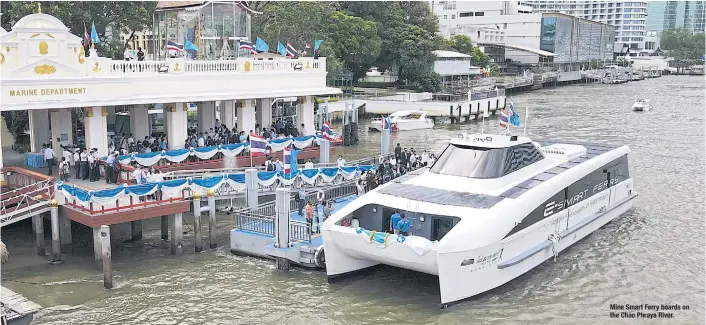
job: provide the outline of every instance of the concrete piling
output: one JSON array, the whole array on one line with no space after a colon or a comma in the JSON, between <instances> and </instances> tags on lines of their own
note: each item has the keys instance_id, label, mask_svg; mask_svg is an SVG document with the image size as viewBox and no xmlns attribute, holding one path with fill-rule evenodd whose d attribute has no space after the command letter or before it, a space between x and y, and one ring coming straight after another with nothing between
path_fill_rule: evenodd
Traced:
<instances>
[{"instance_id":1,"label":"concrete piling","mask_svg":"<svg viewBox=\"0 0 706 325\"><path fill-rule=\"evenodd\" d=\"M201 252L202 250L201 227L200 223L201 209L201 196L199 192L194 192L193 197L193 204L194 226L195 252Z\"/></svg>"},{"instance_id":2,"label":"concrete piling","mask_svg":"<svg viewBox=\"0 0 706 325\"><path fill-rule=\"evenodd\" d=\"M380 154L384 156L386 156L390 154L390 132L386 130L382 130L381 145L381 149Z\"/></svg>"},{"instance_id":3,"label":"concrete piling","mask_svg":"<svg viewBox=\"0 0 706 325\"><path fill-rule=\"evenodd\" d=\"M258 185L257 173L258 173L257 169L251 168L245 170L246 197L247 207L252 210L255 210L259 204Z\"/></svg>"},{"instance_id":4,"label":"concrete piling","mask_svg":"<svg viewBox=\"0 0 706 325\"><path fill-rule=\"evenodd\" d=\"M56 200L52 199L50 203L51 222L52 230L52 257L50 263L55 264L61 264L62 262L60 258L60 249L61 245L60 238L59 212L58 208L58 204Z\"/></svg>"},{"instance_id":5,"label":"concrete piling","mask_svg":"<svg viewBox=\"0 0 706 325\"><path fill-rule=\"evenodd\" d=\"M41 214L39 215L32 216L32 220L35 231L36 239L36 249L37 255L41 256L45 256L46 252L45 253L44 238L44 233L43 218Z\"/></svg>"},{"instance_id":6,"label":"concrete piling","mask_svg":"<svg viewBox=\"0 0 706 325\"><path fill-rule=\"evenodd\" d=\"M65 213L59 213L60 242L62 249L66 254L66 252L70 252L71 248L72 240L71 221Z\"/></svg>"},{"instance_id":7,"label":"concrete piling","mask_svg":"<svg viewBox=\"0 0 706 325\"><path fill-rule=\"evenodd\" d=\"M135 221L131 221L131 230L132 240L134 241L142 239L142 224L141 220L137 220Z\"/></svg>"},{"instance_id":8,"label":"concrete piling","mask_svg":"<svg viewBox=\"0 0 706 325\"><path fill-rule=\"evenodd\" d=\"M182 249L183 245L183 234L182 213L176 213L176 214L169 216L169 221L171 232L170 250L172 255L182 255L183 251Z\"/></svg>"},{"instance_id":9,"label":"concrete piling","mask_svg":"<svg viewBox=\"0 0 706 325\"><path fill-rule=\"evenodd\" d=\"M107 289L111 289L113 286L112 272L111 257L110 232L110 227L105 225L104 225L99 228L101 244L101 251L103 271L104 281L104 287Z\"/></svg>"},{"instance_id":10,"label":"concrete piling","mask_svg":"<svg viewBox=\"0 0 706 325\"><path fill-rule=\"evenodd\" d=\"M102 264L101 261L102 257L101 252L101 246L100 227L94 227L92 228L93 232L93 236L94 254L94 262L96 266L100 269L102 268Z\"/></svg>"},{"instance_id":11,"label":"concrete piling","mask_svg":"<svg viewBox=\"0 0 706 325\"><path fill-rule=\"evenodd\" d=\"M290 200L289 189L285 188L277 188L275 197L276 201L275 206L276 210L275 227L276 247L281 248L289 248L289 219L290 209L289 204ZM289 270L289 260L285 257L276 257L276 265L278 270Z\"/></svg>"},{"instance_id":12,"label":"concrete piling","mask_svg":"<svg viewBox=\"0 0 706 325\"><path fill-rule=\"evenodd\" d=\"M320 144L320 152L319 163L329 163L330 161L330 149L331 143L328 141L321 141Z\"/></svg>"},{"instance_id":13,"label":"concrete piling","mask_svg":"<svg viewBox=\"0 0 706 325\"><path fill-rule=\"evenodd\" d=\"M162 216L161 219L161 239L166 241L170 237L168 236L169 226L169 216Z\"/></svg>"},{"instance_id":14,"label":"concrete piling","mask_svg":"<svg viewBox=\"0 0 706 325\"><path fill-rule=\"evenodd\" d=\"M214 250L217 246L216 231L216 212L215 195L215 191L210 188L207 192L209 223L209 247Z\"/></svg>"}]
</instances>

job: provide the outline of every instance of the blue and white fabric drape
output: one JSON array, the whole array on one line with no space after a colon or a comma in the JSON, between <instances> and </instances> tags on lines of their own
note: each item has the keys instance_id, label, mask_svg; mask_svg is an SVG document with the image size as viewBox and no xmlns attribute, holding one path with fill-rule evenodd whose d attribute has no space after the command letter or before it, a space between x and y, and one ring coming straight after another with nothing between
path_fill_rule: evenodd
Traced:
<instances>
[{"instance_id":1,"label":"blue and white fabric drape","mask_svg":"<svg viewBox=\"0 0 706 325\"><path fill-rule=\"evenodd\" d=\"M245 189L245 173L235 173L199 179L188 178L133 185L123 185L113 188L101 190L89 191L61 181L56 183L56 190L61 192L69 200L75 199L85 206L92 202L102 205L115 203L116 200L129 195L137 197L153 194L159 190L162 192L162 199L182 197L182 191L186 189L203 193L210 189L215 191L225 184L229 185L232 190L240 191ZM364 171L375 170L376 165L367 165L305 169L286 174L282 171L257 172L258 185L266 187L273 186L277 181L286 186L292 185L299 177L304 182L311 185L315 184L318 178L327 183L332 182L339 174L345 179L352 179Z\"/></svg>"},{"instance_id":2,"label":"blue and white fabric drape","mask_svg":"<svg viewBox=\"0 0 706 325\"><path fill-rule=\"evenodd\" d=\"M201 159L210 159L219 152L228 157L234 157L242 153L245 149L249 149L249 143L233 144L214 146L172 150L147 153L134 153L117 157L121 164L129 164L132 160L143 166L150 166L154 165L162 159L165 159L173 163L181 163L190 156L195 156ZM328 141L320 137L314 136L305 136L301 137L268 140L268 146L271 152L278 152L291 145L298 149L302 149L311 146L315 140L318 145L322 141Z\"/></svg>"}]
</instances>

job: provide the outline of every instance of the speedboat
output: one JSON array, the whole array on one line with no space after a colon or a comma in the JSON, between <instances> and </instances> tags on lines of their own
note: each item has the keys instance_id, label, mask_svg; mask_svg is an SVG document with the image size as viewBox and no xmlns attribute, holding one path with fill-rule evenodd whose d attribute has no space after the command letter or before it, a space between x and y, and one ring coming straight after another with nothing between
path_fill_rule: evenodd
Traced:
<instances>
[{"instance_id":1,"label":"speedboat","mask_svg":"<svg viewBox=\"0 0 706 325\"><path fill-rule=\"evenodd\" d=\"M379 264L389 265L438 276L441 307L445 308L453 303L479 294L500 286L531 270L549 259L556 259L563 250L590 234L630 209L636 196L628 164L629 147L600 144L575 144L557 142L535 143L525 136L474 134L453 139L431 167L417 170L380 186L344 206L325 221L322 228L323 251L329 283ZM410 224L407 235L390 233L390 216L396 212L403 214Z\"/></svg>"},{"instance_id":2,"label":"speedboat","mask_svg":"<svg viewBox=\"0 0 706 325\"><path fill-rule=\"evenodd\" d=\"M419 111L400 111L390 114L391 127L392 131L401 131L433 128L435 122L429 117L427 117L428 111L417 110ZM383 119L376 119L371 122L369 129L375 131L383 131Z\"/></svg>"},{"instance_id":3,"label":"speedboat","mask_svg":"<svg viewBox=\"0 0 706 325\"><path fill-rule=\"evenodd\" d=\"M653 108L651 104L649 104L650 99L636 99L634 105L633 103L632 109L635 111L649 111Z\"/></svg>"}]
</instances>

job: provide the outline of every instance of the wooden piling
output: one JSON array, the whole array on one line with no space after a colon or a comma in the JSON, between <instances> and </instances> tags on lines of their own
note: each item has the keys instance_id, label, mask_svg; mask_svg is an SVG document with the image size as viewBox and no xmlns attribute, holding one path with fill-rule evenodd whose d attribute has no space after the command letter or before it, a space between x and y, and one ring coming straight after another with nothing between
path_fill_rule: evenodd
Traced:
<instances>
[{"instance_id":1,"label":"wooden piling","mask_svg":"<svg viewBox=\"0 0 706 325\"><path fill-rule=\"evenodd\" d=\"M201 196L199 192L195 192L193 195L193 204L194 226L195 250L195 252L201 252L202 250L201 228L200 224L201 206Z\"/></svg>"},{"instance_id":2,"label":"wooden piling","mask_svg":"<svg viewBox=\"0 0 706 325\"><path fill-rule=\"evenodd\" d=\"M169 216L169 220L171 232L172 232L171 236L170 247L172 255L182 255L183 251L182 249L183 245L183 234L182 213L176 213L176 214Z\"/></svg>"},{"instance_id":3,"label":"wooden piling","mask_svg":"<svg viewBox=\"0 0 706 325\"><path fill-rule=\"evenodd\" d=\"M142 239L142 224L141 220L137 220L135 221L131 221L131 230L132 240L134 241Z\"/></svg>"},{"instance_id":4,"label":"wooden piling","mask_svg":"<svg viewBox=\"0 0 706 325\"><path fill-rule=\"evenodd\" d=\"M105 225L100 227L101 252L103 269L104 283L104 287L107 289L111 289L113 286L112 272L111 257L110 232L110 227Z\"/></svg>"},{"instance_id":5,"label":"wooden piling","mask_svg":"<svg viewBox=\"0 0 706 325\"><path fill-rule=\"evenodd\" d=\"M216 212L215 195L215 191L210 188L207 192L208 203L209 225L209 247L214 250L217 246L216 231Z\"/></svg>"},{"instance_id":6,"label":"wooden piling","mask_svg":"<svg viewBox=\"0 0 706 325\"><path fill-rule=\"evenodd\" d=\"M98 269L102 269L101 256L101 246L100 227L94 227L92 228L93 232L93 236L94 254L94 262L96 266Z\"/></svg>"},{"instance_id":7,"label":"wooden piling","mask_svg":"<svg viewBox=\"0 0 706 325\"><path fill-rule=\"evenodd\" d=\"M36 249L37 255L41 256L45 256L44 235L43 218L41 214L40 215L36 215L32 217L32 221L35 229L36 241Z\"/></svg>"},{"instance_id":8,"label":"wooden piling","mask_svg":"<svg viewBox=\"0 0 706 325\"><path fill-rule=\"evenodd\" d=\"M61 264L62 262L60 258L60 249L61 245L60 238L60 232L58 204L56 200L52 199L50 202L51 224L52 228L52 257L50 263L55 264Z\"/></svg>"},{"instance_id":9,"label":"wooden piling","mask_svg":"<svg viewBox=\"0 0 706 325\"><path fill-rule=\"evenodd\" d=\"M169 216L162 216L161 219L161 239L164 240L168 240L169 236L168 237L169 225Z\"/></svg>"}]
</instances>

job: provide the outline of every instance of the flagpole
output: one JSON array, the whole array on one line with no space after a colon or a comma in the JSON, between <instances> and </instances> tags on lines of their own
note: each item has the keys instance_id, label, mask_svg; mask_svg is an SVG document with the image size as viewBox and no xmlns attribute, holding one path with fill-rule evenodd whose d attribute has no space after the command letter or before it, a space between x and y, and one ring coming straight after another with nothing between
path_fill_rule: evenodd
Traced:
<instances>
[{"instance_id":1,"label":"flagpole","mask_svg":"<svg viewBox=\"0 0 706 325\"><path fill-rule=\"evenodd\" d=\"M529 110L528 106L526 106L526 114L525 112L526 116L525 121L524 132L523 136L526 137L526 134L528 122Z\"/></svg>"}]
</instances>

